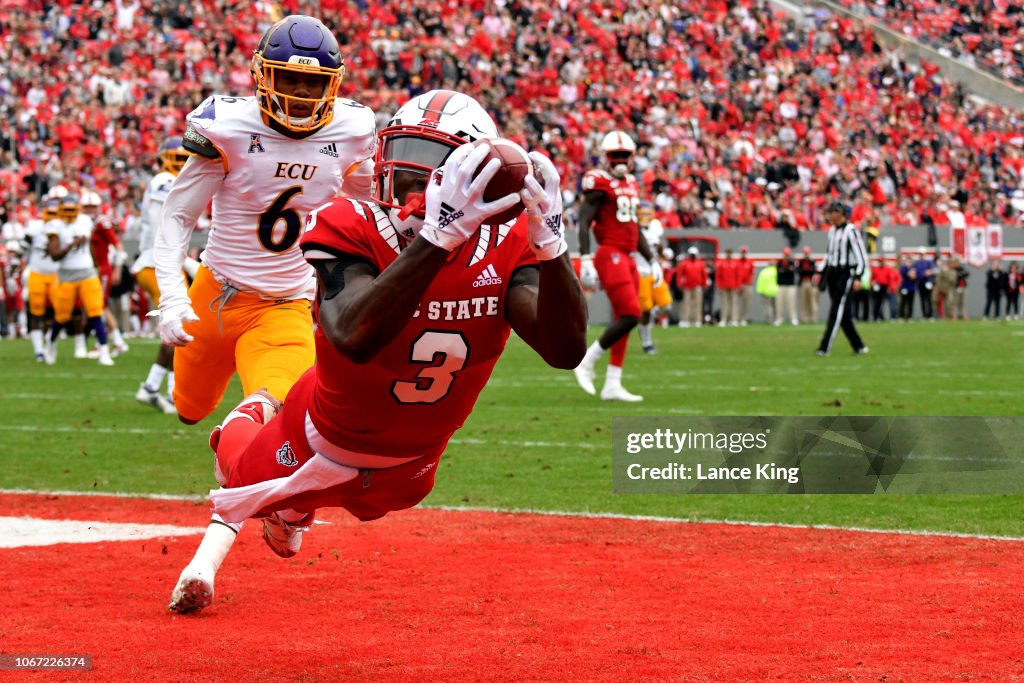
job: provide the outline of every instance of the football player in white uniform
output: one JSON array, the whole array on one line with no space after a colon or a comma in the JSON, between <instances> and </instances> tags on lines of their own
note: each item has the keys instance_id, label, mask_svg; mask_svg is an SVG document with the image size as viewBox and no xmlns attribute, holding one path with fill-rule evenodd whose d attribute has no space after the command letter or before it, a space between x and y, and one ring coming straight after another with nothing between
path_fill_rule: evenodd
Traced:
<instances>
[{"instance_id":1,"label":"football player in white uniform","mask_svg":"<svg viewBox=\"0 0 1024 683\"><path fill-rule=\"evenodd\" d=\"M43 201L40 218L29 220L26 226L25 237L27 257L27 287L29 302L28 329L36 361L43 362L45 358L44 335L53 316L53 310L56 300L58 264L50 256L48 248L47 224L58 217L58 199L54 196L47 196Z\"/></svg>"},{"instance_id":2,"label":"football player in white uniform","mask_svg":"<svg viewBox=\"0 0 1024 683\"><path fill-rule=\"evenodd\" d=\"M159 229L164 205L173 183L189 158L189 153L185 150L180 136L171 136L160 145L158 156L159 172L150 180L143 197L140 220L139 255L132 266L131 271L138 284L147 294L154 307L160 302L161 297L155 269L154 250L156 235ZM166 414L177 414L173 402L174 379L173 364L175 346L162 343L145 379L140 385L135 397L137 401L149 405ZM167 380L167 396L160 392L165 376Z\"/></svg>"},{"instance_id":3,"label":"football player in white uniform","mask_svg":"<svg viewBox=\"0 0 1024 683\"><path fill-rule=\"evenodd\" d=\"M103 318L104 302L102 285L90 249L90 240L93 230L93 220L80 212L78 195L68 194L59 200L58 210L59 220L49 222L46 227L49 254L53 260L59 263L58 284L53 323L45 351L46 364L55 364L57 356L57 340L61 331L71 320L76 302L81 301L87 320L87 328L95 331L98 342L98 358L100 365L109 366L114 365L107 342L107 331ZM76 341L76 357L85 357L85 342L83 334L80 344Z\"/></svg>"},{"instance_id":4,"label":"football player in white uniform","mask_svg":"<svg viewBox=\"0 0 1024 683\"><path fill-rule=\"evenodd\" d=\"M236 368L246 395L262 388L282 398L298 377L315 362L311 305L315 287L312 268L303 258L298 246L306 214L330 200L342 189L351 197L370 198L375 140L375 112L359 103L336 97L345 68L337 40L318 19L294 14L275 23L263 36L253 56L252 72L256 82L256 97L211 96L189 115L182 145L192 154L172 186L166 200L154 252L160 299L160 331L162 342L176 346L174 403L181 421L191 425L214 412ZM187 292L180 274L193 227L212 199L213 209L212 232L194 282Z\"/></svg>"}]
</instances>

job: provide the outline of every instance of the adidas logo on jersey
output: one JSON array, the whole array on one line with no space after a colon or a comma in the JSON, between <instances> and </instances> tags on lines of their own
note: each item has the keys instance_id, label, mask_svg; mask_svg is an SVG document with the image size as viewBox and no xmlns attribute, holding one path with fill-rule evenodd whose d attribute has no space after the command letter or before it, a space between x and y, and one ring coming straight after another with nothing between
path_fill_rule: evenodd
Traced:
<instances>
[{"instance_id":1,"label":"adidas logo on jersey","mask_svg":"<svg viewBox=\"0 0 1024 683\"><path fill-rule=\"evenodd\" d=\"M472 284L473 288L495 285L500 285L504 282L497 274L493 264L489 264L477 277Z\"/></svg>"},{"instance_id":2,"label":"adidas logo on jersey","mask_svg":"<svg viewBox=\"0 0 1024 683\"><path fill-rule=\"evenodd\" d=\"M332 142L320 149L319 152L326 155L330 156L334 158L338 158L339 156L337 151L336 144Z\"/></svg>"}]
</instances>

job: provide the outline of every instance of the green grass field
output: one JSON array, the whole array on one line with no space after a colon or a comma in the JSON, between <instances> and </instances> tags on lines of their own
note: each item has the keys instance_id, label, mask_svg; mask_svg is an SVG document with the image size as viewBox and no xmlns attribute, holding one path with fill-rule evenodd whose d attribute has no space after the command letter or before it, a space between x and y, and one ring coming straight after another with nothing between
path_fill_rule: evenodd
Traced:
<instances>
[{"instance_id":1,"label":"green grass field","mask_svg":"<svg viewBox=\"0 0 1024 683\"><path fill-rule=\"evenodd\" d=\"M1024 323L973 321L960 323L862 325L861 331L872 353L857 358L841 338L829 358L812 355L823 326L674 329L655 331L660 355L644 356L634 337L626 367L626 387L645 396L643 404L607 404L581 393L570 372L550 370L514 337L472 416L449 447L428 505L616 513L700 519L721 519L1024 536L1021 497L990 495L618 495L611 493L611 426L613 416L730 415L1024 415L1020 392ZM3 441L0 488L203 495L214 483L207 440L210 429L241 395L236 382L215 416L191 428L135 402L133 396L154 357L156 345L152 340L133 340L132 350L111 369L71 357L71 342L63 341L58 366L35 364L27 341L0 341L0 437ZM602 330L593 326L592 339Z\"/></svg>"}]
</instances>

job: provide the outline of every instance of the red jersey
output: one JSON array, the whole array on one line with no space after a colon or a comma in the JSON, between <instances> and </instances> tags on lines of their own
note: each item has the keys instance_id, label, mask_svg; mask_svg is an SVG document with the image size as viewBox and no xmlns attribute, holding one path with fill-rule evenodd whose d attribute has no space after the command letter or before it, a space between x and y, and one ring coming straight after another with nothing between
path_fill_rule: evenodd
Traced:
<instances>
[{"instance_id":1,"label":"red jersey","mask_svg":"<svg viewBox=\"0 0 1024 683\"><path fill-rule=\"evenodd\" d=\"M739 270L735 259L722 259L717 262L715 274L716 286L719 290L728 290L739 289L741 285Z\"/></svg>"},{"instance_id":2,"label":"red jersey","mask_svg":"<svg viewBox=\"0 0 1024 683\"><path fill-rule=\"evenodd\" d=\"M583 192L600 192L604 194L604 198L596 214L592 228L596 239L599 245L617 248L627 253L638 250L639 227L637 217L640 196L638 183L633 175L629 174L619 180L603 169L592 169L583 176L582 187Z\"/></svg>"},{"instance_id":3,"label":"red jersey","mask_svg":"<svg viewBox=\"0 0 1024 683\"><path fill-rule=\"evenodd\" d=\"M110 247L119 247L120 241L116 232L104 219L96 220L90 242L91 251L96 267L102 272L109 272L112 266L110 260Z\"/></svg>"},{"instance_id":4,"label":"red jersey","mask_svg":"<svg viewBox=\"0 0 1024 683\"><path fill-rule=\"evenodd\" d=\"M345 449L379 456L402 457L440 453L467 418L504 348L511 329L505 317L505 300L509 284L517 268L537 263L528 243L526 222L524 218L512 226L486 226L452 254L423 297L415 315L406 327L368 363L357 364L337 351L319 328L316 333L315 385L308 411L310 419L323 438ZM339 198L312 214L300 246L311 263L327 254L347 254L364 260L383 272L403 249L399 234L379 204Z\"/></svg>"}]
</instances>

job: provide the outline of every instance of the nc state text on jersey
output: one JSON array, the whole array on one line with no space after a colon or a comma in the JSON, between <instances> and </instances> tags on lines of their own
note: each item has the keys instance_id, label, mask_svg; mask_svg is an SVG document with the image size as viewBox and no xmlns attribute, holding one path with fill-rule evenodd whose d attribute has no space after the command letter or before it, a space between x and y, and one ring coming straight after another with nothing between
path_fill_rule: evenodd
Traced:
<instances>
[{"instance_id":1,"label":"nc state text on jersey","mask_svg":"<svg viewBox=\"0 0 1024 683\"><path fill-rule=\"evenodd\" d=\"M483 317L495 317L499 315L499 303L500 299L497 295L455 300L433 300L426 303L426 319L431 320L442 320L446 321L461 320ZM424 307L422 303L412 317L419 317Z\"/></svg>"}]
</instances>

